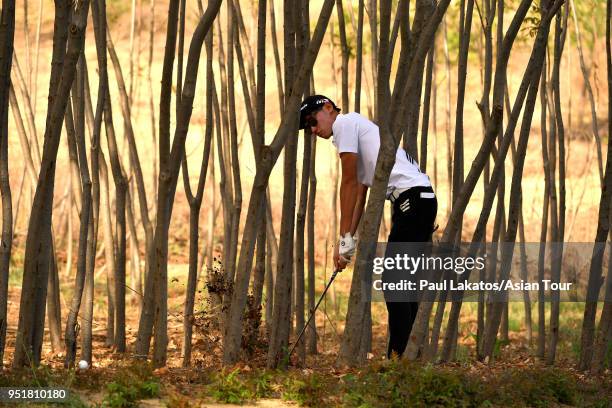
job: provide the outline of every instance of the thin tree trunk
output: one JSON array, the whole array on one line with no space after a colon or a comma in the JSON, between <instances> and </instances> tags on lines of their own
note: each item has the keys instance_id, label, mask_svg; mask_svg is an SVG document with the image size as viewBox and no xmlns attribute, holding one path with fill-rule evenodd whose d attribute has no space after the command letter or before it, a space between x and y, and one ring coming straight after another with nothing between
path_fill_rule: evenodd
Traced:
<instances>
[{"instance_id":1,"label":"thin tree trunk","mask_svg":"<svg viewBox=\"0 0 612 408\"><path fill-rule=\"evenodd\" d=\"M224 50L221 23L219 18L217 24L218 28L217 33L219 37L218 43L219 59L218 57L221 83L220 89L221 99L220 110L219 110L222 127L218 127L222 132L217 135L221 137L218 144L219 157L223 159L224 164L220 166L224 175L222 176L220 185L223 195L224 241L223 247L224 251L223 261L225 281L228 283L232 281L230 262L231 256L233 219L233 210L234 194L232 172L233 168L231 158L231 139L228 106L228 96L227 61ZM229 293L224 293L225 310L229 301ZM222 319L223 324L226 319Z\"/></svg>"},{"instance_id":2,"label":"thin tree trunk","mask_svg":"<svg viewBox=\"0 0 612 408\"><path fill-rule=\"evenodd\" d=\"M354 107L354 111L359 113L361 110L361 84L363 65L363 44L364 6L364 0L358 0L358 13L356 41L355 72L355 88ZM351 6L351 17L352 15L352 3ZM316 348L316 343L314 347Z\"/></svg>"},{"instance_id":3,"label":"thin tree trunk","mask_svg":"<svg viewBox=\"0 0 612 408\"><path fill-rule=\"evenodd\" d=\"M428 151L427 153L429 126L429 118L431 107L431 98L433 77L435 44L435 37L434 37L428 54L426 70L426 75L424 97L423 115L421 131L420 150L420 158L419 162L422 173L426 173L427 167Z\"/></svg>"},{"instance_id":4,"label":"thin tree trunk","mask_svg":"<svg viewBox=\"0 0 612 408\"><path fill-rule=\"evenodd\" d=\"M368 18L370 27L371 49L371 64L372 80L373 84L378 84L378 71L377 69L379 49L379 35L377 11L377 0L368 0ZM374 111L374 117L378 119L379 113L378 92L374 92L374 99L373 104L375 108Z\"/></svg>"},{"instance_id":5,"label":"thin tree trunk","mask_svg":"<svg viewBox=\"0 0 612 408\"><path fill-rule=\"evenodd\" d=\"M38 75L40 47L40 36L42 23L43 7L43 0L39 0L38 15L36 37L36 47L34 67L34 78L32 83L33 97L34 104L32 109L36 110L36 102L38 83Z\"/></svg>"},{"instance_id":6,"label":"thin tree trunk","mask_svg":"<svg viewBox=\"0 0 612 408\"><path fill-rule=\"evenodd\" d=\"M89 222L85 293L84 298L83 329L81 359L91 363L93 351L92 343L93 331L93 310L95 278L95 262L97 257L96 253L100 215L100 152L99 145L104 106L108 87L107 76L102 72L106 70L106 66L101 65L107 60L98 58L98 69L101 73L98 85L98 92L95 113L91 127L91 134L90 155L92 175L92 210L89 215ZM90 95L84 51L82 55L83 67L83 83L86 99L86 105L90 105ZM98 56L106 53L103 36L96 36L96 48ZM93 2L92 7L92 15L94 22L99 19L98 2Z\"/></svg>"},{"instance_id":7,"label":"thin tree trunk","mask_svg":"<svg viewBox=\"0 0 612 408\"><path fill-rule=\"evenodd\" d=\"M165 223L165 210L167 203L161 198L162 194L161 188L162 174L167 179L168 154L170 150L170 104L173 66L176 43L176 36L178 16L179 0L171 0L168 7L168 18L161 85L159 128L159 182L157 198L158 204L156 210L157 214L161 214L164 218L158 219L154 234L157 242L157 232L159 225ZM147 265L142 310L139 321L139 326L136 345L136 355L142 358L146 358L148 354L154 325L158 315L162 313L160 323L162 327L166 317L165 299L155 299L158 294L164 292L162 287L160 292L157 286L161 284L165 286L167 282L158 282L164 281L165 277L162 270L165 264L165 257L161 254L155 254L157 244L152 241L153 234L149 234L147 239L146 248L146 259ZM148 218L148 208L143 203L144 196L143 191L139 191L141 212L144 224L145 217ZM166 328L157 326L155 332L159 332L160 348L165 350L166 346L164 338ZM126 93L122 91L123 97L122 109L127 100ZM112 47L109 43L109 51L112 59ZM160 201L164 206L164 211L159 206ZM154 265L154 262L160 262L162 265ZM156 305L159 301L161 309ZM159 365L165 365L161 361Z\"/></svg>"},{"instance_id":8,"label":"thin tree trunk","mask_svg":"<svg viewBox=\"0 0 612 408\"><path fill-rule=\"evenodd\" d=\"M61 334L61 317L60 294L60 289L56 253L55 245L52 231L52 247L49 276L48 281L47 306L48 324L52 350L55 353L60 353L63 349Z\"/></svg>"},{"instance_id":9,"label":"thin tree trunk","mask_svg":"<svg viewBox=\"0 0 612 408\"><path fill-rule=\"evenodd\" d=\"M255 133L252 138L253 139L254 157L259 158L261 146L265 143L265 109L266 105L265 100L265 55L266 19L266 0L258 0L258 14L257 19L258 23L257 34L257 80L255 100L255 110L256 114L255 121ZM254 306L258 311L261 310L261 306L263 295L263 287L272 282L271 277L271 263L272 251L269 250L266 258L266 246L272 237L268 237L267 222L260 227L257 239L258 241L256 270L253 282ZM271 301L266 301L266 324L271 316L272 310ZM262 217L268 217L268 199L262 208ZM266 294L270 300L272 291L271 286L266 288ZM261 313L259 312L256 327L259 328L261 321Z\"/></svg>"},{"instance_id":10,"label":"thin tree trunk","mask_svg":"<svg viewBox=\"0 0 612 408\"><path fill-rule=\"evenodd\" d=\"M206 68L206 119L205 142L197 188L195 197L191 190L186 156L183 157L182 169L184 186L190 207L190 236L189 259L189 270L184 311L184 335L181 353L183 367L190 366L192 333L194 318L194 308L197 283L198 249L199 227L199 219L210 155L213 132L212 86L209 84L214 80L212 62L212 31L206 38L207 63Z\"/></svg>"},{"instance_id":11,"label":"thin tree trunk","mask_svg":"<svg viewBox=\"0 0 612 408\"><path fill-rule=\"evenodd\" d=\"M229 277L229 282L233 281L235 274L240 218L242 203L242 192L238 148L238 139L236 119L235 86L234 88L234 49L233 45L238 36L235 21L235 13L231 3L232 2L228 2L228 12L231 18L228 19L228 48L227 59L228 79L227 84L230 145L234 195L232 205L232 219L230 241L230 247L225 249L228 262L228 268L226 271Z\"/></svg>"},{"instance_id":12,"label":"thin tree trunk","mask_svg":"<svg viewBox=\"0 0 612 408\"><path fill-rule=\"evenodd\" d=\"M591 111L591 121L593 136L595 138L597 149L598 167L600 179L603 187L604 177L604 168L603 164L601 140L598 129L598 122L597 118L596 105L590 81L589 76L584 57L582 47L581 35L578 23L574 1L575 0L570 0L573 20L576 33L577 42L576 43L578 49L580 65L583 76L585 88L589 99Z\"/></svg>"},{"instance_id":13,"label":"thin tree trunk","mask_svg":"<svg viewBox=\"0 0 612 408\"><path fill-rule=\"evenodd\" d=\"M75 287L65 331L66 355L64 362L66 368L73 367L76 358L77 348L77 320L82 301L86 278L87 244L89 229L89 222L92 204L92 196L91 191L92 185L86 153L84 133L84 105L83 84L84 78L83 63L79 60L77 76L73 89L73 105L76 109L73 116L72 106L67 108L66 117L66 129L69 134L73 134L76 141L80 171L80 178L82 189L82 204L80 218L79 240L77 262L77 271L75 279Z\"/></svg>"},{"instance_id":14,"label":"thin tree trunk","mask_svg":"<svg viewBox=\"0 0 612 408\"><path fill-rule=\"evenodd\" d=\"M464 174L463 129L463 114L465 98L465 92L467 72L467 63L471 34L471 30L474 2L473 0L468 0L467 4L462 0L460 5L459 42L458 72L457 76L458 80L455 119L455 136L453 154L452 193L454 203L461 189L463 182ZM446 339L442 359L447 360L450 358L451 342L454 337L457 330L457 322L447 328ZM441 294L436 315L439 319L435 322L440 322L444 309L448 293L446 290ZM437 347L437 340L440 329L440 323L438 323L434 328L432 343L434 347ZM455 244L460 244L461 238L462 224L460 224L454 240ZM435 354L429 357L434 358Z\"/></svg>"},{"instance_id":15,"label":"thin tree trunk","mask_svg":"<svg viewBox=\"0 0 612 408\"><path fill-rule=\"evenodd\" d=\"M294 252L295 250L295 274L296 282L295 286L296 304L295 312L296 316L296 332L300 332L303 328L305 323L304 317L305 307L304 256L305 242L304 238L305 230L309 181L311 170L311 166L314 165L311 161L312 141L315 136L307 134L304 139L303 159L299 202L296 221L295 234L296 234ZM305 364L306 350L306 346L304 341L300 341L297 347L297 352L298 358L301 364Z\"/></svg>"},{"instance_id":16,"label":"thin tree trunk","mask_svg":"<svg viewBox=\"0 0 612 408\"><path fill-rule=\"evenodd\" d=\"M253 307L253 311L260 311L262 299L266 268L266 230L265 225L262 225L259 230L257 237L256 256L254 275L252 285ZM257 322L250 322L254 328L258 329L261 323L260 314L256 314ZM257 330L253 333L251 333L252 337L247 344L252 345L251 340L257 340L258 332ZM265 212L265 207L262 207L262 212ZM249 318L253 318L253 316L249 316Z\"/></svg>"},{"instance_id":17,"label":"thin tree trunk","mask_svg":"<svg viewBox=\"0 0 612 408\"><path fill-rule=\"evenodd\" d=\"M349 62L349 53L350 51L347 42L346 30L345 25L344 12L342 4L342 0L336 0L336 8L338 20L338 26L339 32L341 53L342 57L341 74L341 89L342 95L341 102L344 109L349 109L349 82L348 84L349 70L348 64Z\"/></svg>"},{"instance_id":18,"label":"thin tree trunk","mask_svg":"<svg viewBox=\"0 0 612 408\"><path fill-rule=\"evenodd\" d=\"M275 18L274 5L274 1L269 1L270 17L270 31L272 40L274 60L275 62L276 72L277 86L279 101L279 109L281 112L284 111L285 94L284 91L282 71L280 59L277 35Z\"/></svg>"},{"instance_id":19,"label":"thin tree trunk","mask_svg":"<svg viewBox=\"0 0 612 408\"><path fill-rule=\"evenodd\" d=\"M107 317L107 333L105 343L106 346L111 347L115 345L115 331L119 329L116 325L116 296L115 291L116 285L115 281L116 277L116 255L115 251L116 247L112 229L110 186L108 174L108 169L105 158L101 150L99 156L101 187L101 219L103 230L105 265L107 280Z\"/></svg>"},{"instance_id":20,"label":"thin tree trunk","mask_svg":"<svg viewBox=\"0 0 612 408\"><path fill-rule=\"evenodd\" d=\"M3 364L3 360L6 338L7 322L8 318L7 313L8 289L9 270L13 236L13 221L12 202L8 166L8 122L10 79L10 75L12 63L15 23L15 0L3 0L2 5L0 31L0 162L0 192L2 199L2 229L0 247L0 368Z\"/></svg>"},{"instance_id":21,"label":"thin tree trunk","mask_svg":"<svg viewBox=\"0 0 612 408\"><path fill-rule=\"evenodd\" d=\"M307 214L308 266L308 310L313 312L315 305L315 270L315 205L317 181L315 168L316 160L316 146L317 138L314 137L312 143L310 174L309 175L309 192ZM311 320L307 333L306 349L309 354L317 354L317 334L315 321Z\"/></svg>"},{"instance_id":22,"label":"thin tree trunk","mask_svg":"<svg viewBox=\"0 0 612 408\"><path fill-rule=\"evenodd\" d=\"M290 332L292 324L291 313L291 301L294 291L298 288L293 288L292 282L294 259L294 253L296 190L297 137L290 137L286 143L283 164L284 184L279 249L274 297L273 322L267 359L268 367L273 368L281 364L286 364L281 361L283 357L283 351L288 345ZM289 0L285 0L284 5L284 55L285 89L289 89L296 75L296 56L297 52L296 41L297 22L302 20L294 16L301 16L301 8ZM296 122L292 120L291 133L296 133ZM290 96L286 94L285 107L289 106L289 100Z\"/></svg>"},{"instance_id":23,"label":"thin tree trunk","mask_svg":"<svg viewBox=\"0 0 612 408\"><path fill-rule=\"evenodd\" d=\"M544 191L542 217L540 240L538 259L538 282L544 279L546 244L548 229L549 208L550 194L550 181L549 177L544 177ZM547 113L546 73L543 68L540 88L541 110L541 131L542 139L541 144L544 175L550 174L550 166L548 152ZM538 337L536 354L539 358L543 359L545 355L546 335L545 304L545 297L543 285L540 285L538 292Z\"/></svg>"},{"instance_id":24,"label":"thin tree trunk","mask_svg":"<svg viewBox=\"0 0 612 408\"><path fill-rule=\"evenodd\" d=\"M152 182L153 196L156 196L158 191L157 184L159 170L158 161L158 148L157 143L156 128L155 105L153 91L152 69L154 45L155 23L155 4L156 0L150 0L150 13L149 36L149 44L148 61L147 78L149 86L149 106L151 122L152 148ZM153 200L153 205L155 204L155 200Z\"/></svg>"},{"instance_id":25,"label":"thin tree trunk","mask_svg":"<svg viewBox=\"0 0 612 408\"><path fill-rule=\"evenodd\" d=\"M131 265L131 285L130 289L132 294L136 299L138 310L138 316L142 311L143 298L142 281L142 276L140 266L139 242L137 238L136 226L133 208L132 207L133 201L130 192L129 186L126 184L125 189L126 199L127 225L129 229L129 233L131 257L130 263ZM127 183L127 179L123 171L123 177L126 182ZM116 206L118 209L119 201L117 198ZM117 214L119 214L120 210L117 210Z\"/></svg>"},{"instance_id":26,"label":"thin tree trunk","mask_svg":"<svg viewBox=\"0 0 612 408\"><path fill-rule=\"evenodd\" d=\"M555 110L554 112L556 132L558 137L559 155L559 203L557 219L557 230L555 242L553 244L553 258L551 276L551 282L559 282L561 275L565 222L565 151L564 128L561 106L560 75L560 68L563 49L565 41L567 24L567 18L569 11L567 2L564 11L559 11L556 18L556 23L554 43L554 60L551 85L553 93ZM553 291L552 294L551 304L549 350L547 356L547 364L551 365L554 363L559 335L559 317L560 305L559 303L560 295L559 291ZM552 182L554 183L554 175L550 174L553 178Z\"/></svg>"},{"instance_id":27,"label":"thin tree trunk","mask_svg":"<svg viewBox=\"0 0 612 408\"><path fill-rule=\"evenodd\" d=\"M446 153L447 164L446 165L448 186L447 209L447 219L450 215L453 201L452 198L452 159L453 155L452 151L451 132L451 91L452 87L451 82L451 66L448 45L448 34L446 18L444 18L443 23L444 39L443 46L445 63L446 79L445 117Z\"/></svg>"}]
</instances>

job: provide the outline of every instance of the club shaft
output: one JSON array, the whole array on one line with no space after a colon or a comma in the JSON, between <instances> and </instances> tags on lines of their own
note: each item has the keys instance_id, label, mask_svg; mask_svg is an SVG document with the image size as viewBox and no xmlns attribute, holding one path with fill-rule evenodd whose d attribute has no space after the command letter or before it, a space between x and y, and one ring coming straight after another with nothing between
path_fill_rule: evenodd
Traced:
<instances>
[{"instance_id":1,"label":"club shaft","mask_svg":"<svg viewBox=\"0 0 612 408\"><path fill-rule=\"evenodd\" d=\"M339 271L335 269L330 279L318 301L314 308L312 310L308 319L304 326L302 328L298 336L289 353L289 358L299 343L306 329L309 325L315 313L326 294L326 293L334 280L336 276Z\"/></svg>"}]
</instances>

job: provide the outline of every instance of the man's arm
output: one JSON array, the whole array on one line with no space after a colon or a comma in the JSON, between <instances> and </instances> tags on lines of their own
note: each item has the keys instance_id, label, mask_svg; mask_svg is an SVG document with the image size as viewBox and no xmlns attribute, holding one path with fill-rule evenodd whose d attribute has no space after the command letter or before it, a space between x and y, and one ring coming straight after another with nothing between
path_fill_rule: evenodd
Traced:
<instances>
[{"instance_id":1,"label":"man's arm","mask_svg":"<svg viewBox=\"0 0 612 408\"><path fill-rule=\"evenodd\" d=\"M356 205L359 195L360 185L357 179L357 165L358 155L354 153L345 152L340 154L342 170L342 175L340 189L340 207L341 211L340 224L340 235L343 236L348 232L354 233L352 227Z\"/></svg>"},{"instance_id":2,"label":"man's arm","mask_svg":"<svg viewBox=\"0 0 612 408\"><path fill-rule=\"evenodd\" d=\"M359 183L357 197L353 214L352 219L350 231L352 236L355 236L365 205L368 188L368 186Z\"/></svg>"}]
</instances>

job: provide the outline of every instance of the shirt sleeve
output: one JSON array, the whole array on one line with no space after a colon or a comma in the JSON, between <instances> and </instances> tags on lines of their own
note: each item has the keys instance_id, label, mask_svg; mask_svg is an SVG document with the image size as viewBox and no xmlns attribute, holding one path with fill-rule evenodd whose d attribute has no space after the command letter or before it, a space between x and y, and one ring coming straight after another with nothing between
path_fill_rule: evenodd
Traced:
<instances>
[{"instance_id":1,"label":"shirt sleeve","mask_svg":"<svg viewBox=\"0 0 612 408\"><path fill-rule=\"evenodd\" d=\"M350 152L351 153L358 153L358 126L357 122L348 118L338 118L335 122L333 128L334 136L334 142L338 150L338 153Z\"/></svg>"}]
</instances>

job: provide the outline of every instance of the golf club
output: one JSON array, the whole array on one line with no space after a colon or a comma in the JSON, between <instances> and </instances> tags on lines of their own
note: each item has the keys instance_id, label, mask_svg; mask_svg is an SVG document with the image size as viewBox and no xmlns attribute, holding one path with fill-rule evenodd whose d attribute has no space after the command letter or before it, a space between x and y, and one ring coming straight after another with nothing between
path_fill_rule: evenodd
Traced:
<instances>
[{"instance_id":1,"label":"golf club","mask_svg":"<svg viewBox=\"0 0 612 408\"><path fill-rule=\"evenodd\" d=\"M325 297L326 293L334 280L339 271L336 267L333 272L329 281L324 290L322 294L311 313L307 321L303 327L297 338L289 352L288 358L290 358L297 345L298 345L306 329L310 323L315 313L324 297Z\"/></svg>"}]
</instances>

